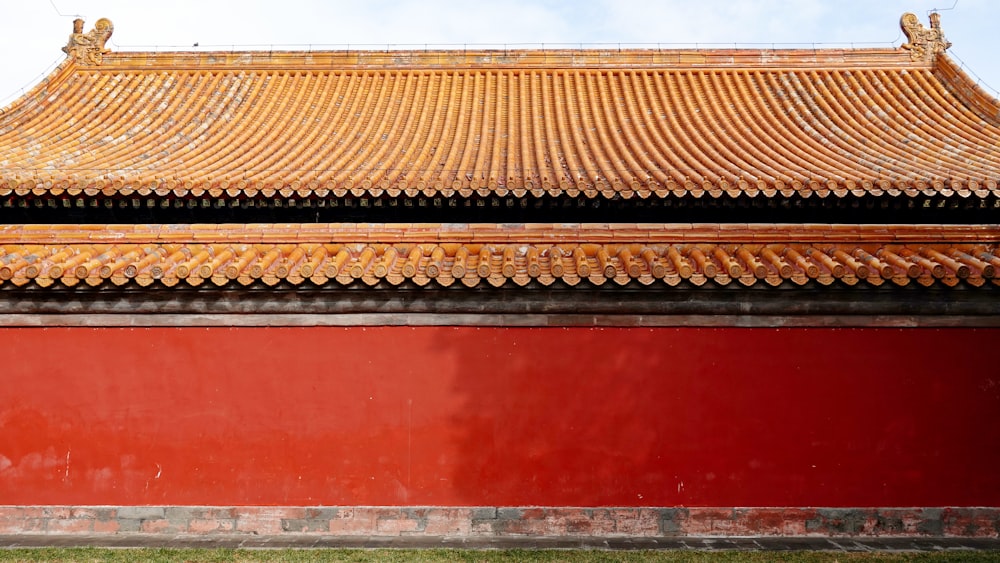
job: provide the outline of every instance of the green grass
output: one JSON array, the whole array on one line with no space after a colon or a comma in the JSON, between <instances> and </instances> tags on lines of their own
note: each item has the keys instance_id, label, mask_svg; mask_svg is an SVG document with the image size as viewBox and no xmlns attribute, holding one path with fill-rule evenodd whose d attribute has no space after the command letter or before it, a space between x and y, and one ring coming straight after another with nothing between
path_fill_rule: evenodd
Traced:
<instances>
[{"instance_id":1,"label":"green grass","mask_svg":"<svg viewBox=\"0 0 1000 563\"><path fill-rule=\"evenodd\" d=\"M957 563L1000 562L1000 552L957 551L925 553L773 552L613 551L579 550L453 550L449 549L409 550L378 549L370 550L338 549L277 549L273 550L94 548L32 548L28 549L0 549L0 562L108 562L195 563L231 562L244 563L269 562L315 563L322 562L433 562L508 563L518 562L575 563L618 562L641 563L651 562L690 563L728 562L737 563L749 562L838 563L953 562Z\"/></svg>"}]
</instances>

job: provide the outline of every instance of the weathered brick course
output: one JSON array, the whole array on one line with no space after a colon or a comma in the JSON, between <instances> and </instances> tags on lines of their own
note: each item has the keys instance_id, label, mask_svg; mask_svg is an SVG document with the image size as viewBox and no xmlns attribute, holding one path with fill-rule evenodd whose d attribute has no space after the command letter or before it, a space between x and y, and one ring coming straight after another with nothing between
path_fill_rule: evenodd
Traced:
<instances>
[{"instance_id":1,"label":"weathered brick course","mask_svg":"<svg viewBox=\"0 0 1000 563\"><path fill-rule=\"evenodd\" d=\"M165 518L166 511L166 507L132 506L121 507L117 511L117 517L123 519L136 519L140 520L153 519L160 519Z\"/></svg>"},{"instance_id":2,"label":"weathered brick course","mask_svg":"<svg viewBox=\"0 0 1000 563\"><path fill-rule=\"evenodd\" d=\"M671 537L779 536L930 537L1000 537L1000 508L626 508L550 507L187 507L183 506L155 507L42 507L0 506L0 534L106 534L289 535L475 537L546 536L666 538Z\"/></svg>"}]
</instances>

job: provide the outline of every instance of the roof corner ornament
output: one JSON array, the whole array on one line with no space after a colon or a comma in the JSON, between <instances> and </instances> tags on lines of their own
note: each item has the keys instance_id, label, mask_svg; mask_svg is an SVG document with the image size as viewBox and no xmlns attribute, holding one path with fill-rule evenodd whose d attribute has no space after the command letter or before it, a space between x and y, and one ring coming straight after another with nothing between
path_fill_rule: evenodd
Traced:
<instances>
[{"instance_id":1,"label":"roof corner ornament","mask_svg":"<svg viewBox=\"0 0 1000 563\"><path fill-rule=\"evenodd\" d=\"M84 20L78 18L73 21L73 32L70 36L67 45L61 49L76 62L83 65L100 65L103 61L103 55L111 51L105 48L105 44L113 32L113 25L111 21L105 18L99 19L92 30L86 33L83 32Z\"/></svg>"},{"instance_id":2,"label":"roof corner ornament","mask_svg":"<svg viewBox=\"0 0 1000 563\"><path fill-rule=\"evenodd\" d=\"M900 20L900 25L909 42L902 44L902 48L910 51L911 61L930 61L953 45L945 38L940 26L940 13L931 11L929 18L931 28L925 28L921 23L916 15L912 13L904 13Z\"/></svg>"}]
</instances>

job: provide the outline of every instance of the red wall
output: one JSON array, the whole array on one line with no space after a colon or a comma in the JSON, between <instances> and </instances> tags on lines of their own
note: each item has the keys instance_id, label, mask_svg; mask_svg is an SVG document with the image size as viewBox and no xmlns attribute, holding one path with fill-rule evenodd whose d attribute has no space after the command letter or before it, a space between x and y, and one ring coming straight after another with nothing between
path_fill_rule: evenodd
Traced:
<instances>
[{"instance_id":1,"label":"red wall","mask_svg":"<svg viewBox=\"0 0 1000 563\"><path fill-rule=\"evenodd\" d=\"M1000 365L997 358L1000 330L942 329L562 329L368 327L364 328L280 328L0 329L0 504L367 505L732 506L1000 506Z\"/></svg>"}]
</instances>

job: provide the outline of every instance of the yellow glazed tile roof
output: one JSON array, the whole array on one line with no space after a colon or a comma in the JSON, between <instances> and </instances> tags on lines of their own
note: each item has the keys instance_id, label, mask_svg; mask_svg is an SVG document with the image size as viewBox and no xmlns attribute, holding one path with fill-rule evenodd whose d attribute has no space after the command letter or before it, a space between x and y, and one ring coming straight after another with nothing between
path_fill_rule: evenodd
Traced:
<instances>
[{"instance_id":1,"label":"yellow glazed tile roof","mask_svg":"<svg viewBox=\"0 0 1000 563\"><path fill-rule=\"evenodd\" d=\"M716 225L536 225L515 227L497 225L385 224L241 225L144 226L136 225L16 226L0 227L0 287L149 286L235 287L251 285L374 286L410 283L420 286L523 286L531 284L674 286L684 282L698 286L809 284L849 286L1000 286L1000 258L997 228L984 226L774 226L752 229L740 224L721 229Z\"/></svg>"},{"instance_id":2,"label":"yellow glazed tile roof","mask_svg":"<svg viewBox=\"0 0 1000 563\"><path fill-rule=\"evenodd\" d=\"M104 19L93 32L70 38L67 61L25 97L0 111L0 195L8 208L21 196L144 196L216 198L384 196L560 196L600 198L741 197L945 196L984 197L1000 195L1000 105L973 85L943 53L944 38L925 28L900 49L832 50L729 50L113 53L102 48L113 27ZM103 225L0 225L0 290L22 288L317 287L724 286L747 287L952 287L993 291L1000 285L1000 232L995 225L896 225L589 223L485 224L479 223Z\"/></svg>"},{"instance_id":3,"label":"yellow glazed tile roof","mask_svg":"<svg viewBox=\"0 0 1000 563\"><path fill-rule=\"evenodd\" d=\"M977 89L946 55L906 45L902 48L846 50L402 51L151 53L102 52L89 58L70 58L35 89L0 113L0 195L50 194L304 197L311 195L555 195L613 197L828 195L1000 195L1000 105Z\"/></svg>"}]
</instances>

